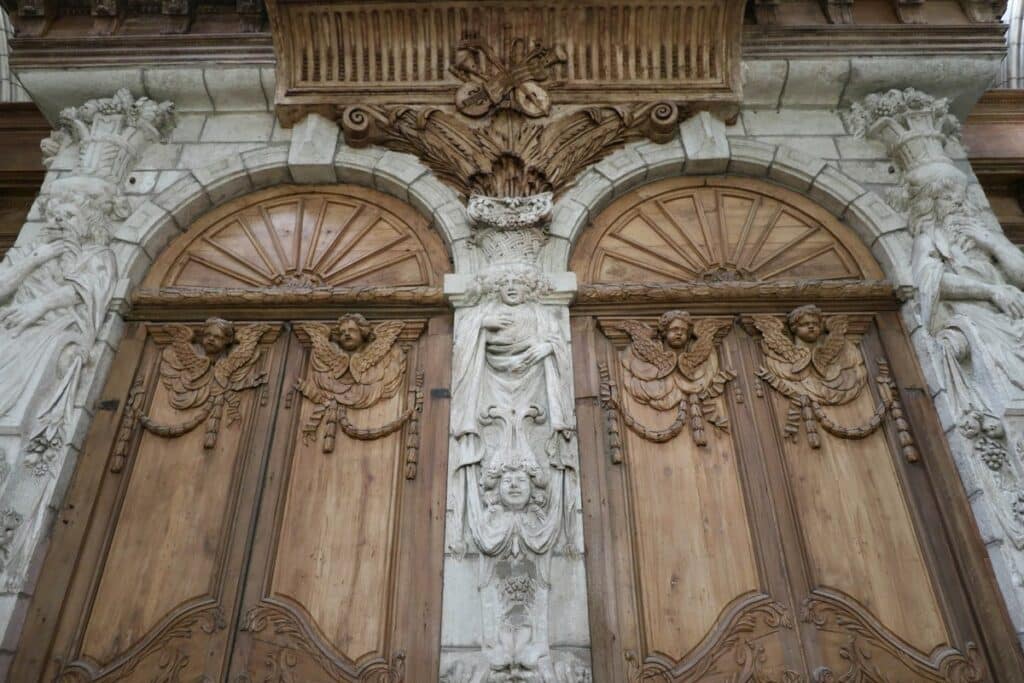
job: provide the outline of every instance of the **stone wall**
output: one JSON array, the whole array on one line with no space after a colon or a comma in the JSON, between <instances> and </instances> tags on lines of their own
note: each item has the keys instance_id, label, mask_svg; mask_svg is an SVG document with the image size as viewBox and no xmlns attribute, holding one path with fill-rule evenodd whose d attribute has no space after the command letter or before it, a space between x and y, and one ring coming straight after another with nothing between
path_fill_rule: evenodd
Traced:
<instances>
[{"instance_id":1,"label":"stone wall","mask_svg":"<svg viewBox=\"0 0 1024 683\"><path fill-rule=\"evenodd\" d=\"M150 143L125 175L121 189L130 211L126 220L112 218L108 224L117 269L109 304L78 382L63 445L42 458L26 449L27 423L20 418L0 421L1 474L0 503L5 527L0 538L0 632L0 674L12 655L51 526L59 522L60 505L122 330L125 301L164 246L210 208L257 189L281 183L352 183L373 187L407 201L431 219L452 249L456 273L473 274L481 265L469 242L471 221L457 196L413 157L377 148L354 149L346 145L336 125L314 114L291 130L281 128L272 112L273 72L269 65L168 69L131 69L88 72L35 71L21 75L23 83L53 122L60 109L127 87L133 96L175 102L178 121L164 143ZM867 93L911 85L939 96L954 96L953 111L963 116L996 70L992 61L953 58L925 64L866 59L765 61L747 64L746 104L737 121L729 127L705 114L684 121L678 139L663 145L638 142L610 156L585 173L554 206L550 240L538 263L549 275L565 272L572 243L590 219L615 197L640 184L673 175L726 173L764 178L809 195L859 233L895 285L914 285L909 263L913 242L905 213L894 210L885 198L901 184L902 175L884 142L865 139L849 127L841 113ZM1019 634L1024 635L1024 555L992 517L984 486L977 481L975 445L965 440L950 400L933 334L922 326L919 308L913 300L904 308L904 319L914 341ZM81 174L76 145L67 145L53 157L41 195L48 196L65 180ZM16 244L29 254L42 239L50 216L38 200ZM954 164L974 180L962 148L953 142L946 147ZM0 342L0 359L11 350Z\"/></svg>"}]
</instances>

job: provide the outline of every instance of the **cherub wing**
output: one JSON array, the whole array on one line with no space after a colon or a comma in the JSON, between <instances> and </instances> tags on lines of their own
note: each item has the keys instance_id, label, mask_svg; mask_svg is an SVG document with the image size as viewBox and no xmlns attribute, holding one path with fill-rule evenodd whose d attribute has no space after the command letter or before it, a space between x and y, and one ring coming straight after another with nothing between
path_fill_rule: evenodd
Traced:
<instances>
[{"instance_id":1,"label":"cherub wing","mask_svg":"<svg viewBox=\"0 0 1024 683\"><path fill-rule=\"evenodd\" d=\"M406 324L401 321L387 321L377 325L374 329L374 339L362 349L354 353L351 362L351 371L353 376L359 383L364 384L378 381L371 372L388 355Z\"/></svg>"},{"instance_id":2,"label":"cherub wing","mask_svg":"<svg viewBox=\"0 0 1024 683\"><path fill-rule=\"evenodd\" d=\"M828 376L830 367L842 352L847 343L847 332L849 324L848 316L838 315L827 317L825 325L829 333L825 338L818 343L812 352L812 362L816 370L823 376Z\"/></svg>"},{"instance_id":3,"label":"cherub wing","mask_svg":"<svg viewBox=\"0 0 1024 683\"><path fill-rule=\"evenodd\" d=\"M227 356L218 361L214 367L214 376L220 386L230 388L239 383L246 381L259 355L258 345L264 334L270 330L270 326L266 324L252 324L238 330L235 335L235 342Z\"/></svg>"},{"instance_id":4,"label":"cherub wing","mask_svg":"<svg viewBox=\"0 0 1024 683\"><path fill-rule=\"evenodd\" d=\"M766 354L774 359L788 363L794 366L805 366L808 359L809 352L796 346L786 333L784 321L774 316L766 315L753 315L752 319L755 326L762 334L762 347Z\"/></svg>"},{"instance_id":5,"label":"cherub wing","mask_svg":"<svg viewBox=\"0 0 1024 683\"><path fill-rule=\"evenodd\" d=\"M330 340L331 332L329 326L322 323L311 322L297 325L298 328L304 330L308 335L312 344L311 363L313 372L327 380L340 380L349 369L350 357L348 353L342 350Z\"/></svg>"},{"instance_id":6,"label":"cherub wing","mask_svg":"<svg viewBox=\"0 0 1024 683\"><path fill-rule=\"evenodd\" d=\"M694 379L694 374L708 359L715 349L728 334L732 326L732 319L714 319L702 318L696 320L693 325L695 340L688 351L681 352L678 356L678 362L679 368L683 375L689 379Z\"/></svg>"},{"instance_id":7,"label":"cherub wing","mask_svg":"<svg viewBox=\"0 0 1024 683\"><path fill-rule=\"evenodd\" d=\"M186 410L200 405L206 401L209 393L209 371L211 363L210 359L198 353L192 343L193 331L188 326L180 324L171 324L165 328L172 341L161 353L160 373L162 382L171 395L170 402L176 410Z\"/></svg>"},{"instance_id":8,"label":"cherub wing","mask_svg":"<svg viewBox=\"0 0 1024 683\"><path fill-rule=\"evenodd\" d=\"M631 339L631 346L634 353L638 358L654 366L657 370L657 378L663 378L672 372L677 364L675 354L665 349L663 344L657 337L656 330L641 322L633 320L625 320L618 323L617 327L627 333Z\"/></svg>"}]
</instances>

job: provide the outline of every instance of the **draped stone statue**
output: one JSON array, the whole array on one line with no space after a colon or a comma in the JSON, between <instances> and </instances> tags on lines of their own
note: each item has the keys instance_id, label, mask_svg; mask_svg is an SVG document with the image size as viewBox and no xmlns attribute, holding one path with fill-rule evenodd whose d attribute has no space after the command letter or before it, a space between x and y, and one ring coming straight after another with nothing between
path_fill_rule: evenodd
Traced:
<instances>
[{"instance_id":1,"label":"draped stone statue","mask_svg":"<svg viewBox=\"0 0 1024 683\"><path fill-rule=\"evenodd\" d=\"M45 511L55 484L50 476L33 484L14 474L27 471L39 476L56 473L58 463L67 450L83 376L95 370L98 344L118 278L117 261L110 245L116 222L128 217L131 207L121 188L146 145L166 137L174 123L173 104L133 98L128 89L61 112L56 129L41 145L46 167L61 153L75 154L72 172L47 184L37 203L44 225L35 240L13 247L0 265L0 371L6 382L0 397L0 432L5 443L16 447L27 470L18 467L4 483L0 505L11 508L10 519L27 520L20 528L5 530L5 547L0 557L4 591L18 591L30 558L29 551L47 523Z\"/></svg>"},{"instance_id":2,"label":"draped stone statue","mask_svg":"<svg viewBox=\"0 0 1024 683\"><path fill-rule=\"evenodd\" d=\"M464 587L480 599L480 653L454 660L443 679L455 683L534 681L538 683L573 683L590 678L585 662L551 653L549 626L551 594L566 577L566 570L553 571L554 557L579 564L583 541L579 521L580 501L570 353L565 305L552 305L550 284L536 263L546 238L542 225L550 209L550 194L524 200L493 200L477 197L470 202L470 214L481 226L474 238L487 264L457 300L452 393L448 544L453 562L465 562L467 553L476 556L476 586Z\"/></svg>"},{"instance_id":3,"label":"draped stone statue","mask_svg":"<svg viewBox=\"0 0 1024 683\"><path fill-rule=\"evenodd\" d=\"M1024 480L1024 346L1024 253L1006 238L980 189L953 163L945 147L959 135L959 123L948 111L948 102L909 88L871 95L853 106L846 120L854 132L885 143L901 174L901 185L889 201L906 215L913 238L912 266L920 319L929 334L930 343L941 359L939 375L958 421L958 431L975 455L962 463L986 495L988 509L1016 550L1010 564L1017 566L1013 580L1018 590L1024 582ZM1017 453L1011 455L1010 434L1017 434Z\"/></svg>"}]
</instances>

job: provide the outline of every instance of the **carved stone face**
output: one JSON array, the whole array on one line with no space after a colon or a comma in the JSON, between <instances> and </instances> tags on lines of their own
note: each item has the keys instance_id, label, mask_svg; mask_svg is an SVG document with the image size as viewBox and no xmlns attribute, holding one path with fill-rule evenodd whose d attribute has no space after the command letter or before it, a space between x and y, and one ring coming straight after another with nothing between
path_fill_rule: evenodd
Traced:
<instances>
[{"instance_id":1,"label":"carved stone face","mask_svg":"<svg viewBox=\"0 0 1024 683\"><path fill-rule=\"evenodd\" d=\"M670 348L678 350L683 348L689 339L691 332L690 324L685 318L673 318L664 329L664 338L665 342Z\"/></svg>"},{"instance_id":2,"label":"carved stone face","mask_svg":"<svg viewBox=\"0 0 1024 683\"><path fill-rule=\"evenodd\" d=\"M504 304L511 306L515 306L525 302L528 294L528 289L525 284L515 278L508 278L500 284L499 293Z\"/></svg>"},{"instance_id":3,"label":"carved stone face","mask_svg":"<svg viewBox=\"0 0 1024 683\"><path fill-rule=\"evenodd\" d=\"M339 321L335 334L339 344L344 351L351 352L358 350L363 344L365 340L364 336L358 324L355 320L347 319Z\"/></svg>"},{"instance_id":4,"label":"carved stone face","mask_svg":"<svg viewBox=\"0 0 1024 683\"><path fill-rule=\"evenodd\" d=\"M231 338L230 334L224 326L219 324L208 324L203 329L201 340L201 345L208 356L212 357L217 356L223 352L230 344Z\"/></svg>"},{"instance_id":5,"label":"carved stone face","mask_svg":"<svg viewBox=\"0 0 1024 683\"><path fill-rule=\"evenodd\" d=\"M792 323L792 332L796 338L806 343L811 344L815 343L821 336L823 329L822 320L817 314L807 313L802 315Z\"/></svg>"},{"instance_id":6,"label":"carved stone face","mask_svg":"<svg viewBox=\"0 0 1024 683\"><path fill-rule=\"evenodd\" d=\"M525 508L531 497L532 485L528 474L522 470L510 470L503 473L499 486L499 497L503 505L509 510L520 510Z\"/></svg>"}]
</instances>

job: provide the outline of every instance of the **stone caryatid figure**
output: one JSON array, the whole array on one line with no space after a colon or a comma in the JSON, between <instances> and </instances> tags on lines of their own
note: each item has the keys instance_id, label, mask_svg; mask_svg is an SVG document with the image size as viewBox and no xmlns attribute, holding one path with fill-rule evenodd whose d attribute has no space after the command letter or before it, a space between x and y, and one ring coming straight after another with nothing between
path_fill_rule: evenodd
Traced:
<instances>
[{"instance_id":1,"label":"stone caryatid figure","mask_svg":"<svg viewBox=\"0 0 1024 683\"><path fill-rule=\"evenodd\" d=\"M902 185L892 199L897 208L906 212L913 237L912 269L923 323L943 347L952 384L949 388L961 411L981 407L978 403L993 403L978 396L968 376L981 371L977 377L1004 383L1006 398L1024 400L1024 269L1024 254L1005 237L996 219L977 187L971 189L967 176L956 167L944 147L958 135L959 123L948 111L948 102L909 88L871 95L853 107L847 119L857 133L885 143L902 173ZM987 408L1002 409L1007 402L1000 402Z\"/></svg>"},{"instance_id":2,"label":"stone caryatid figure","mask_svg":"<svg viewBox=\"0 0 1024 683\"><path fill-rule=\"evenodd\" d=\"M174 123L173 105L134 98L124 89L111 98L92 100L79 107L63 110L55 132L41 144L47 167L58 153L77 142L77 160L70 175L53 181L38 202L46 225L37 243L13 248L0 266L0 373L8 390L0 397L0 421L21 430L29 464L41 472L47 471L57 449L62 447L80 376L89 361L117 281L117 264L110 246L113 222L127 217L130 207L122 192L123 182L145 145L163 137Z\"/></svg>"},{"instance_id":3,"label":"stone caryatid figure","mask_svg":"<svg viewBox=\"0 0 1024 683\"><path fill-rule=\"evenodd\" d=\"M482 623L481 652L453 665L443 680L473 682L535 681L545 683L580 680L580 664L553 657L550 646L549 619L553 556L558 555L578 561L582 538L577 519L580 505L570 351L563 306L545 303L550 284L536 263L547 237L542 227L550 209L550 195L514 200L472 199L469 211L480 227L474 238L486 264L460 299L455 331L451 419L452 453L448 546L455 559L469 552L477 555L477 586L465 586L469 594L479 596Z\"/></svg>"}]
</instances>

